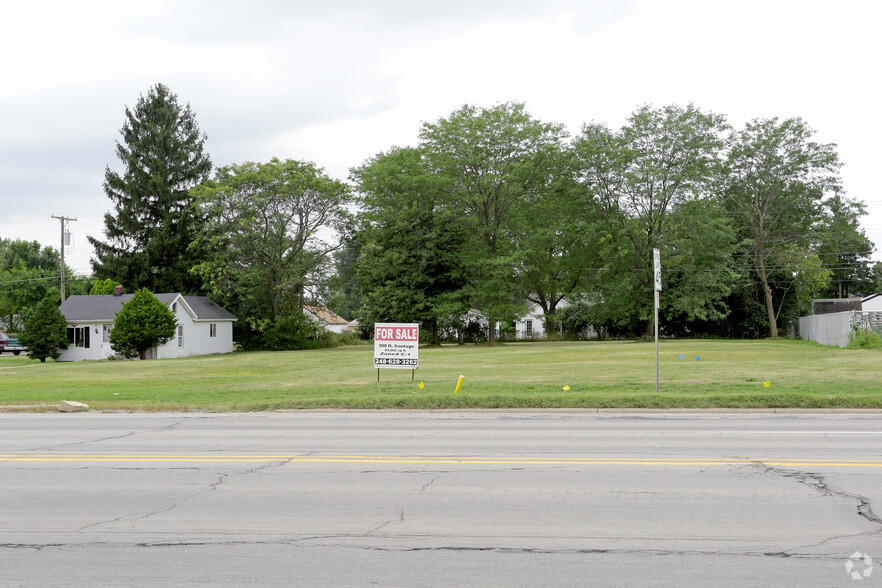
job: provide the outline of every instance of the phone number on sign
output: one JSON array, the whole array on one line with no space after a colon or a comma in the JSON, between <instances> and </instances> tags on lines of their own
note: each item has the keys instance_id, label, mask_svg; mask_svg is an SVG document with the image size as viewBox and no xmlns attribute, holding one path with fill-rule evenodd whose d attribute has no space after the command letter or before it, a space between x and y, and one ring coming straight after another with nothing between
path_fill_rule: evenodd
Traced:
<instances>
[{"instance_id":1,"label":"phone number on sign","mask_svg":"<svg viewBox=\"0 0 882 588\"><path fill-rule=\"evenodd\" d=\"M374 363L376 367L385 366L407 366L418 367L418 359L398 358L375 358Z\"/></svg>"}]
</instances>

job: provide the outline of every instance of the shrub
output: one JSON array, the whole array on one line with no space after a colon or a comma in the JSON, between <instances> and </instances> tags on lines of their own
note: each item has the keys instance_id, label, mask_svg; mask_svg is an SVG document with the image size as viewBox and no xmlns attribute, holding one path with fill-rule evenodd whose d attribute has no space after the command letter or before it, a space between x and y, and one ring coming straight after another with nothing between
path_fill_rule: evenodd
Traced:
<instances>
[{"instance_id":1,"label":"shrub","mask_svg":"<svg viewBox=\"0 0 882 588\"><path fill-rule=\"evenodd\" d=\"M137 356L145 360L147 349L167 342L174 337L177 324L174 314L147 289L139 289L117 314L113 329L110 334L111 347L117 353L131 357Z\"/></svg>"},{"instance_id":2,"label":"shrub","mask_svg":"<svg viewBox=\"0 0 882 588\"><path fill-rule=\"evenodd\" d=\"M59 349L66 349L68 345L66 334L66 322L58 307L52 299L47 298L39 302L26 320L20 338L20 343L30 351L30 358L44 362L48 358L56 359L59 355Z\"/></svg>"},{"instance_id":3,"label":"shrub","mask_svg":"<svg viewBox=\"0 0 882 588\"><path fill-rule=\"evenodd\" d=\"M845 348L852 349L874 349L882 347L882 336L872 330L868 329L863 330L859 329L856 329L849 333L849 341Z\"/></svg>"},{"instance_id":4,"label":"shrub","mask_svg":"<svg viewBox=\"0 0 882 588\"><path fill-rule=\"evenodd\" d=\"M328 332L314 323L301 313L294 313L289 315L279 316L269 319L263 319L250 317L245 320L246 327L240 340L244 350L294 350L323 348L337 346L335 334Z\"/></svg>"},{"instance_id":5,"label":"shrub","mask_svg":"<svg viewBox=\"0 0 882 588\"><path fill-rule=\"evenodd\" d=\"M872 329L868 329L854 328L849 334L849 342L846 347L852 349L870 349L882 347L882 336L876 331Z\"/></svg>"}]
</instances>

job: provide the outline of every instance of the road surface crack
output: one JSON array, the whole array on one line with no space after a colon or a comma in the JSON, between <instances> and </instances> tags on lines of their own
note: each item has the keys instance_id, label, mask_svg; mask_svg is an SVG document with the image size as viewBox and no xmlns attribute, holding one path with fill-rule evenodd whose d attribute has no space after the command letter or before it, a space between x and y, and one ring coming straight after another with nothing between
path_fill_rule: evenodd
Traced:
<instances>
[{"instance_id":1,"label":"road surface crack","mask_svg":"<svg viewBox=\"0 0 882 588\"><path fill-rule=\"evenodd\" d=\"M757 465L763 468L765 472L770 472L782 477L794 480L812 489L825 496L837 497L857 501L856 511L859 516L877 525L882 525L882 520L873 512L870 499L865 496L840 490L832 489L828 484L825 477L821 474L813 472L773 467L759 461Z\"/></svg>"}]
</instances>

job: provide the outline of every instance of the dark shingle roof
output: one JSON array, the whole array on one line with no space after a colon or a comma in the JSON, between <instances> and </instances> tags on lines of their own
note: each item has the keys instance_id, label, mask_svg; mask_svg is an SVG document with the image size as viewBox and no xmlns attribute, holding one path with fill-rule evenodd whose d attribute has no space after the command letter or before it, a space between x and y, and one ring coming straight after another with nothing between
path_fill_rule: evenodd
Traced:
<instances>
[{"instance_id":1,"label":"dark shingle roof","mask_svg":"<svg viewBox=\"0 0 882 588\"><path fill-rule=\"evenodd\" d=\"M236 321L237 317L217 304L209 298L204 296L183 296L184 299L196 315L196 320L229 320Z\"/></svg>"},{"instance_id":2,"label":"dark shingle roof","mask_svg":"<svg viewBox=\"0 0 882 588\"><path fill-rule=\"evenodd\" d=\"M133 294L124 294L119 296L111 295L75 295L68 297L60 307L60 311L68 321L75 322L85 321L104 322L112 322L122 306L132 298ZM181 296L195 314L195 320L237 320L234 315L216 304L208 298L203 296ZM166 305L170 305L180 294L175 293L160 293L153 295Z\"/></svg>"}]
</instances>

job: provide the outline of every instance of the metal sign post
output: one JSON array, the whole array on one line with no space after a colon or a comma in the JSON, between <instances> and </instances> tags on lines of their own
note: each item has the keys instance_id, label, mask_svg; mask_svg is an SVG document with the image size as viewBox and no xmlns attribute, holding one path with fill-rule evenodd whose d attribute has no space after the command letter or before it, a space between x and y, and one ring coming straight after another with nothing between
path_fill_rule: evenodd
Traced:
<instances>
[{"instance_id":1,"label":"metal sign post","mask_svg":"<svg viewBox=\"0 0 882 588\"><path fill-rule=\"evenodd\" d=\"M654 321L655 343L655 373L656 379L655 386L656 394L659 394L659 308L661 285L661 274L660 251L654 248L653 253L654 279Z\"/></svg>"}]
</instances>

